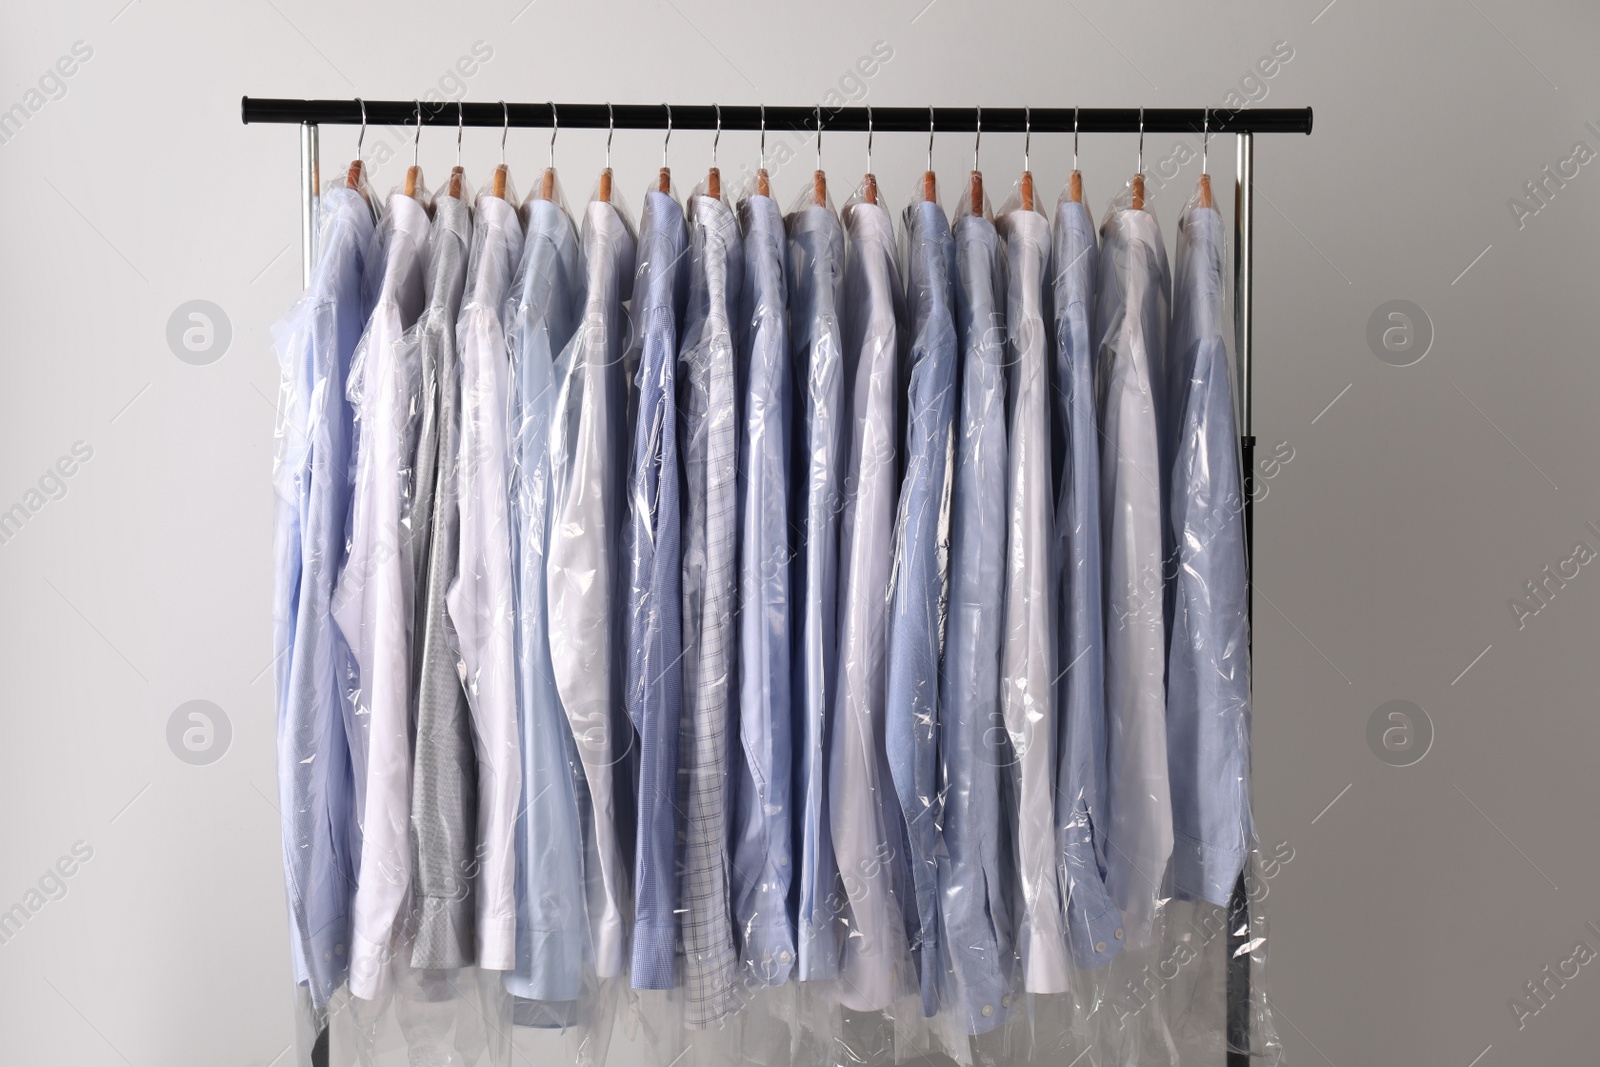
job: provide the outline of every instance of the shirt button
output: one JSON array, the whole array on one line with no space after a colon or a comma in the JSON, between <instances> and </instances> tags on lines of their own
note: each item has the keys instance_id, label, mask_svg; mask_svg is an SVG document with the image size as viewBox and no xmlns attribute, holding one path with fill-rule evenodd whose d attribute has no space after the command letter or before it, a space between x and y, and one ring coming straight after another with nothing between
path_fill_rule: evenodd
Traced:
<instances>
[{"instance_id":1,"label":"shirt button","mask_svg":"<svg viewBox=\"0 0 1600 1067\"><path fill-rule=\"evenodd\" d=\"M986 1004L981 1007L981 1013L985 1018L992 1016L994 1010L993 1005Z\"/></svg>"},{"instance_id":2,"label":"shirt button","mask_svg":"<svg viewBox=\"0 0 1600 1067\"><path fill-rule=\"evenodd\" d=\"M792 955L788 950L784 950L779 953L779 961L784 964L788 964L792 960Z\"/></svg>"},{"instance_id":3,"label":"shirt button","mask_svg":"<svg viewBox=\"0 0 1600 1067\"><path fill-rule=\"evenodd\" d=\"M1001 1006L1007 1008L1012 1004L1012 995L1007 994L1001 998Z\"/></svg>"},{"instance_id":4,"label":"shirt button","mask_svg":"<svg viewBox=\"0 0 1600 1067\"><path fill-rule=\"evenodd\" d=\"M784 867L788 866L789 861L787 856L780 856L779 861L778 859L779 866Z\"/></svg>"},{"instance_id":5,"label":"shirt button","mask_svg":"<svg viewBox=\"0 0 1600 1067\"><path fill-rule=\"evenodd\" d=\"M1106 945L1104 941L1100 941L1095 943L1095 951L1098 953L1102 953L1106 951Z\"/></svg>"},{"instance_id":6,"label":"shirt button","mask_svg":"<svg viewBox=\"0 0 1600 1067\"><path fill-rule=\"evenodd\" d=\"M1121 928L1117 928L1115 931L1114 936L1117 940L1121 940L1124 936L1124 930Z\"/></svg>"}]
</instances>

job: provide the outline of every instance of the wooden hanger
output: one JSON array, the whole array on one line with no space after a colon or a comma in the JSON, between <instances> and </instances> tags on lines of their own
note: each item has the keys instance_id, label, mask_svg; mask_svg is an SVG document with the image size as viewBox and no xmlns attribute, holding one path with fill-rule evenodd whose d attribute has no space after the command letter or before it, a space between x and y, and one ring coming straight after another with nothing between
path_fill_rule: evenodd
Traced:
<instances>
[{"instance_id":1,"label":"wooden hanger","mask_svg":"<svg viewBox=\"0 0 1600 1067\"><path fill-rule=\"evenodd\" d=\"M713 104L716 114L716 128L714 136L712 151L712 164L708 171L706 186L706 195L714 199L721 199L720 173L717 164L717 152L720 139L721 128L720 105Z\"/></svg>"},{"instance_id":2,"label":"wooden hanger","mask_svg":"<svg viewBox=\"0 0 1600 1067\"><path fill-rule=\"evenodd\" d=\"M506 194L508 175L508 168L505 162L505 152L506 142L509 130L509 112L508 105L502 100L502 106L505 117L505 123L502 136L502 161L494 170L491 189L493 196L504 199Z\"/></svg>"},{"instance_id":3,"label":"wooden hanger","mask_svg":"<svg viewBox=\"0 0 1600 1067\"><path fill-rule=\"evenodd\" d=\"M1139 121L1139 142L1136 172L1130 183L1130 205L1133 210L1144 210L1145 202L1145 179L1143 173L1142 160L1144 133L1144 120L1143 109L1141 107Z\"/></svg>"},{"instance_id":4,"label":"wooden hanger","mask_svg":"<svg viewBox=\"0 0 1600 1067\"><path fill-rule=\"evenodd\" d=\"M764 166L765 154L765 138L766 134L765 123L764 105L761 105L760 118L760 140L758 162L758 169L756 173L756 185L757 195L770 197L770 181L768 173Z\"/></svg>"},{"instance_id":5,"label":"wooden hanger","mask_svg":"<svg viewBox=\"0 0 1600 1067\"><path fill-rule=\"evenodd\" d=\"M1025 137L1024 166L1019 185L1022 210L1027 211L1034 211L1035 195L1034 184L1030 168L1031 126L1031 109L1025 107Z\"/></svg>"},{"instance_id":6,"label":"wooden hanger","mask_svg":"<svg viewBox=\"0 0 1600 1067\"><path fill-rule=\"evenodd\" d=\"M826 177L821 165L820 137L821 133L821 110L819 104L816 108L816 138L817 168L814 172L813 181L813 198L815 206L825 206L827 201Z\"/></svg>"},{"instance_id":7,"label":"wooden hanger","mask_svg":"<svg viewBox=\"0 0 1600 1067\"><path fill-rule=\"evenodd\" d=\"M669 104L665 104L667 118L666 133L663 144L663 151L662 164L658 177L658 191L665 194L670 192L671 184L670 170L667 164L667 149L672 130L671 108Z\"/></svg>"},{"instance_id":8,"label":"wooden hanger","mask_svg":"<svg viewBox=\"0 0 1600 1067\"><path fill-rule=\"evenodd\" d=\"M452 198L461 199L464 181L464 171L460 163L462 135L464 126L464 113L458 102L458 126L457 159L455 164L451 171L447 189L447 195Z\"/></svg>"},{"instance_id":9,"label":"wooden hanger","mask_svg":"<svg viewBox=\"0 0 1600 1067\"><path fill-rule=\"evenodd\" d=\"M365 170L361 155L366 127L366 115L364 101L357 97L357 101L361 111L361 124L358 140L357 155L350 165L346 178L347 188L357 191L370 204L370 198L367 194L365 187Z\"/></svg>"},{"instance_id":10,"label":"wooden hanger","mask_svg":"<svg viewBox=\"0 0 1600 1067\"><path fill-rule=\"evenodd\" d=\"M554 146L558 130L558 114L553 100L550 104L552 123L552 133L549 148L549 162L542 175L539 189L538 198L543 200L550 201L554 199L556 173L554 165Z\"/></svg>"},{"instance_id":11,"label":"wooden hanger","mask_svg":"<svg viewBox=\"0 0 1600 1067\"><path fill-rule=\"evenodd\" d=\"M614 116L610 102L608 102L608 135L606 145L605 166L600 175L597 199L603 203L610 203L612 195L612 171L609 162L611 144L614 133Z\"/></svg>"},{"instance_id":12,"label":"wooden hanger","mask_svg":"<svg viewBox=\"0 0 1600 1067\"><path fill-rule=\"evenodd\" d=\"M414 140L414 163L407 169L403 187L404 195L414 198L418 198L419 190L424 188L422 171L418 163L420 148L420 135L422 115L420 101L415 101L416 115L416 128Z\"/></svg>"},{"instance_id":13,"label":"wooden hanger","mask_svg":"<svg viewBox=\"0 0 1600 1067\"><path fill-rule=\"evenodd\" d=\"M1079 133L1078 118L1078 109L1074 107L1074 156L1073 169L1069 178L1069 200L1078 204L1083 202L1082 181L1081 174L1078 169L1078 137Z\"/></svg>"},{"instance_id":14,"label":"wooden hanger","mask_svg":"<svg viewBox=\"0 0 1600 1067\"><path fill-rule=\"evenodd\" d=\"M973 167L970 174L968 192L970 214L983 215L983 180L979 165L979 147L981 140L981 106L976 111L976 126Z\"/></svg>"},{"instance_id":15,"label":"wooden hanger","mask_svg":"<svg viewBox=\"0 0 1600 1067\"><path fill-rule=\"evenodd\" d=\"M872 126L871 107L867 106L867 169L863 179L863 196L864 202L875 205L879 203L877 182L873 172L872 161L873 128Z\"/></svg>"}]
</instances>

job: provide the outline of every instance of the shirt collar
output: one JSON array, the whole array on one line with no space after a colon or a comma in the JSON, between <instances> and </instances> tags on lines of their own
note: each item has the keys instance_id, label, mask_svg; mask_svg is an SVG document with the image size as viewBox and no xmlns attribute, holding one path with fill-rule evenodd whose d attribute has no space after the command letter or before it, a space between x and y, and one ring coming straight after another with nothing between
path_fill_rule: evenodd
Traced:
<instances>
[{"instance_id":1,"label":"shirt collar","mask_svg":"<svg viewBox=\"0 0 1600 1067\"><path fill-rule=\"evenodd\" d=\"M846 225L854 240L876 240L885 243L891 250L894 245L894 234L893 223L887 211L882 205L862 202L850 206L846 212Z\"/></svg>"},{"instance_id":2,"label":"shirt collar","mask_svg":"<svg viewBox=\"0 0 1600 1067\"><path fill-rule=\"evenodd\" d=\"M471 226L471 210L464 200L455 197L441 196L435 201L435 225L453 236L465 246L469 239Z\"/></svg>"},{"instance_id":3,"label":"shirt collar","mask_svg":"<svg viewBox=\"0 0 1600 1067\"><path fill-rule=\"evenodd\" d=\"M386 221L391 228L396 239L411 241L418 248L424 247L431 224L426 208L414 197L397 192L390 195L388 202L388 216Z\"/></svg>"},{"instance_id":4,"label":"shirt collar","mask_svg":"<svg viewBox=\"0 0 1600 1067\"><path fill-rule=\"evenodd\" d=\"M813 205L791 213L787 218L787 227L791 238L797 235L812 232L821 232L826 234L830 240L837 239L839 232L839 220L832 210L824 206Z\"/></svg>"}]
</instances>

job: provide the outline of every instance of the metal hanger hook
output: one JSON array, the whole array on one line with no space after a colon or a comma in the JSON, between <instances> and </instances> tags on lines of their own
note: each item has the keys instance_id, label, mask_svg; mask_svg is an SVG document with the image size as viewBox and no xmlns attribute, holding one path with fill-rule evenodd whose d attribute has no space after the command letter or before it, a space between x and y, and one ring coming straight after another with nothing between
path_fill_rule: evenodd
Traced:
<instances>
[{"instance_id":1,"label":"metal hanger hook","mask_svg":"<svg viewBox=\"0 0 1600 1067\"><path fill-rule=\"evenodd\" d=\"M716 118L714 138L712 149L712 167L717 168L718 148L722 126L721 121L720 104L713 104Z\"/></svg>"},{"instance_id":2,"label":"metal hanger hook","mask_svg":"<svg viewBox=\"0 0 1600 1067\"><path fill-rule=\"evenodd\" d=\"M816 121L816 170L822 171L821 140L822 121L821 116L821 109L820 104L815 107Z\"/></svg>"},{"instance_id":3,"label":"metal hanger hook","mask_svg":"<svg viewBox=\"0 0 1600 1067\"><path fill-rule=\"evenodd\" d=\"M979 171L979 146L981 142L981 106L975 107L976 125L976 130L974 143L973 172Z\"/></svg>"},{"instance_id":4,"label":"metal hanger hook","mask_svg":"<svg viewBox=\"0 0 1600 1067\"><path fill-rule=\"evenodd\" d=\"M760 136L758 160L758 169L764 169L766 129L765 120L765 107L764 104L760 106Z\"/></svg>"},{"instance_id":5,"label":"metal hanger hook","mask_svg":"<svg viewBox=\"0 0 1600 1067\"><path fill-rule=\"evenodd\" d=\"M554 170L554 148L559 127L558 116L558 112L553 100L550 104L552 115L552 132L549 144L549 167Z\"/></svg>"},{"instance_id":6,"label":"metal hanger hook","mask_svg":"<svg viewBox=\"0 0 1600 1067\"><path fill-rule=\"evenodd\" d=\"M1203 108L1203 115L1202 167L1202 174L1208 173L1208 153L1209 131L1209 108Z\"/></svg>"},{"instance_id":7,"label":"metal hanger hook","mask_svg":"<svg viewBox=\"0 0 1600 1067\"><path fill-rule=\"evenodd\" d=\"M614 114L611 103L608 101L606 105L608 113L608 134L606 144L605 165L606 169L610 169L610 155L612 140L614 133Z\"/></svg>"},{"instance_id":8,"label":"metal hanger hook","mask_svg":"<svg viewBox=\"0 0 1600 1067\"><path fill-rule=\"evenodd\" d=\"M1141 106L1139 110L1138 151L1136 173L1143 174L1143 155L1144 133L1144 110Z\"/></svg>"},{"instance_id":9,"label":"metal hanger hook","mask_svg":"<svg viewBox=\"0 0 1600 1067\"><path fill-rule=\"evenodd\" d=\"M361 120L360 129L358 137L357 158L360 159L367 125L367 121L364 101L360 98L356 98L361 114Z\"/></svg>"},{"instance_id":10,"label":"metal hanger hook","mask_svg":"<svg viewBox=\"0 0 1600 1067\"><path fill-rule=\"evenodd\" d=\"M1028 171L1030 167L1031 129L1031 107L1025 106L1025 135L1024 158L1024 171Z\"/></svg>"},{"instance_id":11,"label":"metal hanger hook","mask_svg":"<svg viewBox=\"0 0 1600 1067\"><path fill-rule=\"evenodd\" d=\"M506 144L509 131L509 107L505 101L501 99L504 119L501 147L502 160L501 165L506 165Z\"/></svg>"},{"instance_id":12,"label":"metal hanger hook","mask_svg":"<svg viewBox=\"0 0 1600 1067\"><path fill-rule=\"evenodd\" d=\"M666 169L668 165L667 161L668 157L667 152L669 142L672 131L672 120L670 104L662 104L666 110L666 132L663 143L662 169Z\"/></svg>"},{"instance_id":13,"label":"metal hanger hook","mask_svg":"<svg viewBox=\"0 0 1600 1067\"><path fill-rule=\"evenodd\" d=\"M934 108L930 104L929 109L929 131L928 154L928 161L927 170L931 172L933 169L933 155L935 124Z\"/></svg>"},{"instance_id":14,"label":"metal hanger hook","mask_svg":"<svg viewBox=\"0 0 1600 1067\"><path fill-rule=\"evenodd\" d=\"M413 166L419 165L420 143L420 134L422 122L422 112L420 100L414 101L416 118L416 128L414 140L414 157Z\"/></svg>"},{"instance_id":15,"label":"metal hanger hook","mask_svg":"<svg viewBox=\"0 0 1600 1067\"><path fill-rule=\"evenodd\" d=\"M866 106L867 130L867 169L868 173L872 173L872 153L874 132L872 118L872 110L870 105Z\"/></svg>"},{"instance_id":16,"label":"metal hanger hook","mask_svg":"<svg viewBox=\"0 0 1600 1067\"><path fill-rule=\"evenodd\" d=\"M455 165L459 168L461 163L462 140L464 129L464 106L458 100L458 131L456 161Z\"/></svg>"},{"instance_id":17,"label":"metal hanger hook","mask_svg":"<svg viewBox=\"0 0 1600 1067\"><path fill-rule=\"evenodd\" d=\"M1074 134L1073 167L1074 172L1078 171L1079 143L1079 108L1074 107L1074 125L1073 130Z\"/></svg>"}]
</instances>

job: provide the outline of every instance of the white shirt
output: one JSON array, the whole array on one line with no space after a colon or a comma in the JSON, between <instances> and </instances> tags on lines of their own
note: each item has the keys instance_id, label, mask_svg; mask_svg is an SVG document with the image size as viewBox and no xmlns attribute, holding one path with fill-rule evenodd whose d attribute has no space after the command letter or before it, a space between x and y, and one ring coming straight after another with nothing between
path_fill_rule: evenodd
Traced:
<instances>
[{"instance_id":1,"label":"white shirt","mask_svg":"<svg viewBox=\"0 0 1600 1067\"><path fill-rule=\"evenodd\" d=\"M510 435L506 415L510 399L510 369L504 316L506 301L522 251L523 231L517 209L503 198L480 194L476 206L473 239L457 333L461 378L460 428L457 481L460 498L459 562L456 578L447 595L447 606L459 640L479 764L478 785L476 916L479 967L507 972L515 967L515 826L521 786L514 647L514 593L509 521Z\"/></svg>"},{"instance_id":2,"label":"white shirt","mask_svg":"<svg viewBox=\"0 0 1600 1067\"><path fill-rule=\"evenodd\" d=\"M1098 346L1097 384L1102 438L1102 494L1108 738L1106 886L1123 914L1130 946L1138 947L1148 940L1174 838L1168 769L1164 675L1165 663L1162 568L1162 482L1158 426L1160 369L1168 314L1169 273L1156 217L1118 201L1102 225L1102 258L1095 330Z\"/></svg>"},{"instance_id":3,"label":"white shirt","mask_svg":"<svg viewBox=\"0 0 1600 1067\"><path fill-rule=\"evenodd\" d=\"M551 523L547 573L550 646L557 690L575 738L588 787L591 821L585 847L589 914L597 977L608 978L622 975L630 905L628 876L619 835L615 792L619 763L625 775L632 729L626 723L616 608L620 568L617 556L623 504L625 382L623 364L628 332L623 305L631 287L636 241L627 221L613 204L596 201L588 205L582 239L587 274L584 315L578 330L558 359L551 429Z\"/></svg>"},{"instance_id":4,"label":"white shirt","mask_svg":"<svg viewBox=\"0 0 1600 1067\"><path fill-rule=\"evenodd\" d=\"M393 193L379 237L384 249L377 302L354 360L347 391L356 414L358 439L349 554L334 595L332 613L357 661L360 677L355 706L358 735L354 742L358 817L363 837L354 903L349 987L352 995L373 1000L388 991L392 943L410 888L411 683L412 679L411 626L414 615L415 571L406 523L407 477L414 461L420 388L417 348L406 343L405 333L419 318L424 302L424 268L430 219L417 199Z\"/></svg>"},{"instance_id":5,"label":"white shirt","mask_svg":"<svg viewBox=\"0 0 1600 1067\"><path fill-rule=\"evenodd\" d=\"M853 1010L882 1010L916 989L900 902L909 889L899 810L885 750L889 608L899 476L896 462L904 315L892 220L882 206L860 203L846 209L845 222L849 240L843 311L846 374L853 374L854 415L842 526L838 637L839 688L836 695L830 758L830 815L834 848L843 891L841 917L846 933L841 959L839 1000Z\"/></svg>"},{"instance_id":6,"label":"white shirt","mask_svg":"<svg viewBox=\"0 0 1600 1067\"><path fill-rule=\"evenodd\" d=\"M1010 770L1017 806L1015 851L1022 902L1017 942L1028 993L1060 993L1069 990L1068 957L1060 898L1054 804L1056 785L1057 711L1055 704L1055 604L1052 586L1054 488L1052 478L1050 366L1052 333L1047 324L1044 297L1051 240L1048 221L1039 212L1017 209L1002 215L996 225L1006 244L1009 278L1007 296L1008 438L1006 594L1003 621L1000 705L1011 748Z\"/></svg>"}]
</instances>

